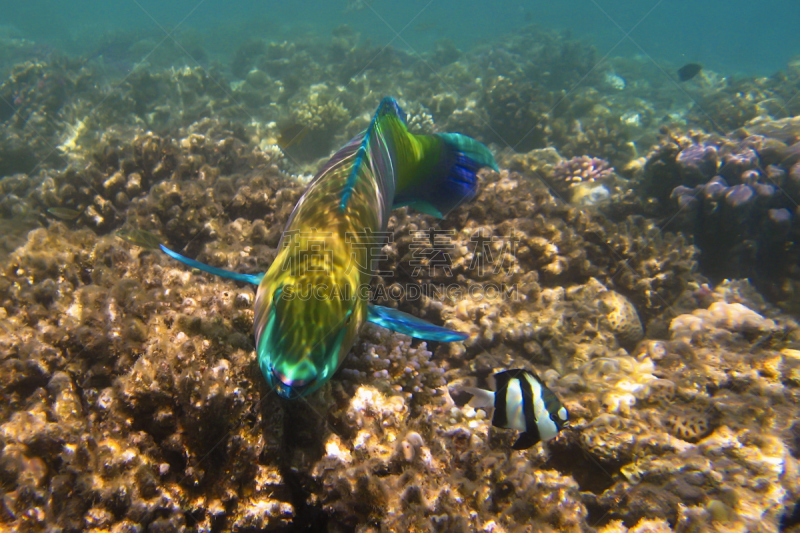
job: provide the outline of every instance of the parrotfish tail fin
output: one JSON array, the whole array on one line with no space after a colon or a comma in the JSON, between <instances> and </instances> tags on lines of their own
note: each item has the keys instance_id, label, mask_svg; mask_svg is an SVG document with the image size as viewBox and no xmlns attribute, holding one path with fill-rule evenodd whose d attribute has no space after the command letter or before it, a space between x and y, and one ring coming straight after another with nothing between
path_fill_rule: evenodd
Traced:
<instances>
[{"instance_id":1,"label":"parrotfish tail fin","mask_svg":"<svg viewBox=\"0 0 800 533\"><path fill-rule=\"evenodd\" d=\"M393 98L386 97L381 102L365 132L354 139L334 157L329 165L352 157L353 161L341 199L340 208L345 209L356 185L358 177L366 165L370 167L382 190L382 197L394 202L390 207L410 206L419 211L441 218L451 211L477 194L477 171L483 167L498 168L493 156L486 146L470 137L456 133L425 135L415 135L408 132L405 113Z\"/></svg>"},{"instance_id":2,"label":"parrotfish tail fin","mask_svg":"<svg viewBox=\"0 0 800 533\"><path fill-rule=\"evenodd\" d=\"M388 329L420 339L424 340L446 342L462 341L470 336L464 333L437 326L415 316L390 308L369 304L367 320Z\"/></svg>"},{"instance_id":3,"label":"parrotfish tail fin","mask_svg":"<svg viewBox=\"0 0 800 533\"><path fill-rule=\"evenodd\" d=\"M461 387L458 389L473 395L473 396L468 403L468 405L474 408L493 408L495 401L495 392L473 387Z\"/></svg>"},{"instance_id":4,"label":"parrotfish tail fin","mask_svg":"<svg viewBox=\"0 0 800 533\"><path fill-rule=\"evenodd\" d=\"M485 145L465 135L454 133L448 133L428 135L416 135L408 133L403 122L403 135L397 134L390 138L393 142L397 177L394 207L409 206L421 212L442 218L461 204L474 198L478 189L477 172L483 167L499 170L492 154Z\"/></svg>"},{"instance_id":5,"label":"parrotfish tail fin","mask_svg":"<svg viewBox=\"0 0 800 533\"><path fill-rule=\"evenodd\" d=\"M189 266L217 276L258 285L260 284L264 274L254 275L243 274L230 271L207 265L181 255L167 248L163 245L159 245L162 251L171 257Z\"/></svg>"}]
</instances>

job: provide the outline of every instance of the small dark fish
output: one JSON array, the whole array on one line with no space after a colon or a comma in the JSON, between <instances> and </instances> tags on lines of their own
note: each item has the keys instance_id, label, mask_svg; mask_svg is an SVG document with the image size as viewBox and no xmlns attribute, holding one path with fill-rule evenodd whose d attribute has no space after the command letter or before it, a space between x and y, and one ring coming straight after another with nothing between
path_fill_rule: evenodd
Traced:
<instances>
[{"instance_id":1,"label":"small dark fish","mask_svg":"<svg viewBox=\"0 0 800 533\"><path fill-rule=\"evenodd\" d=\"M300 145L309 132L309 128L301 124L294 123L282 128L279 133L277 139L277 143L281 149L285 150L295 145Z\"/></svg>"},{"instance_id":2,"label":"small dark fish","mask_svg":"<svg viewBox=\"0 0 800 533\"><path fill-rule=\"evenodd\" d=\"M494 408L492 424L497 427L522 431L512 448L516 450L528 449L540 441L545 442L555 437L568 419L568 413L554 393L546 387L536 374L522 369L502 371L494 375L496 386L496 392L470 387L462 387L464 391L474 395L468 404L475 408Z\"/></svg>"},{"instance_id":3,"label":"small dark fish","mask_svg":"<svg viewBox=\"0 0 800 533\"><path fill-rule=\"evenodd\" d=\"M683 82L690 80L700 73L702 69L702 65L695 63L689 63L679 68L677 72L680 81Z\"/></svg>"},{"instance_id":4,"label":"small dark fish","mask_svg":"<svg viewBox=\"0 0 800 533\"><path fill-rule=\"evenodd\" d=\"M52 216L61 220L69 221L73 221L77 219L83 212L74 209L61 207L53 207L47 209L46 212Z\"/></svg>"},{"instance_id":5,"label":"small dark fish","mask_svg":"<svg viewBox=\"0 0 800 533\"><path fill-rule=\"evenodd\" d=\"M139 229L130 229L122 228L115 233L117 237L133 245L148 249L158 249L164 241L159 236L147 231Z\"/></svg>"}]
</instances>

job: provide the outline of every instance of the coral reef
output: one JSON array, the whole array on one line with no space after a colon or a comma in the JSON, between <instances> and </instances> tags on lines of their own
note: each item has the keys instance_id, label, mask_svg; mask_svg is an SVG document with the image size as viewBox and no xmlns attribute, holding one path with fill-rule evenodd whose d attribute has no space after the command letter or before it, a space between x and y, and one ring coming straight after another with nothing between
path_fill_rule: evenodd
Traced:
<instances>
[{"instance_id":1,"label":"coral reef","mask_svg":"<svg viewBox=\"0 0 800 533\"><path fill-rule=\"evenodd\" d=\"M670 319L674 317L672 307L695 280L695 250L679 235L663 232L652 222L640 217L630 217L617 225L599 214L563 204L542 185L513 172L485 173L478 201L460 209L434 227L433 222L399 209L394 217L394 240L396 249L388 257L383 278L379 279L378 302L422 315L456 319L452 328L482 332L477 338L466 341L472 350L486 349L499 343L522 345L531 340L531 326L543 289L557 289L585 283L594 277L603 285L632 301L644 325L665 333ZM392 297L392 286L419 286L416 294L425 296L410 303L402 290L399 298ZM427 297L449 291L458 299L468 295L467 302L460 304L447 298L433 302ZM436 246L429 244L430 236L438 233L440 241Z\"/></svg>"},{"instance_id":2,"label":"coral reef","mask_svg":"<svg viewBox=\"0 0 800 533\"><path fill-rule=\"evenodd\" d=\"M27 244L15 253L2 299L9 329L4 337L3 388L5 410L0 457L7 489L3 520L14 527L37 530L50 515L60 527L73 530L95 527L162 527L167 529L209 527L225 518L233 529L249 527L276 528L289 522L294 514L290 495L275 467L259 466L254 458L279 447L275 433L260 435L261 416L273 417L260 410L258 382L249 378L249 311L236 306L239 298L221 288L197 283L175 271L167 275L151 253L139 252L113 237L98 239L86 229L76 233L59 225L32 233ZM193 316L196 306L206 306L215 315L232 317L227 325ZM34 304L20 308L28 297Z\"/></svg>"},{"instance_id":3,"label":"coral reef","mask_svg":"<svg viewBox=\"0 0 800 533\"><path fill-rule=\"evenodd\" d=\"M605 161L601 159L582 156L559 162L553 169L553 179L550 183L554 191L558 194L574 203L590 205L609 198L611 192L602 184L614 174L614 169Z\"/></svg>"},{"instance_id":4,"label":"coral reef","mask_svg":"<svg viewBox=\"0 0 800 533\"><path fill-rule=\"evenodd\" d=\"M0 273L0 529L19 531L600 531L792 531L800 503L800 326L786 311L797 311L800 180L800 121L794 117L777 120L778 106L796 114L797 64L769 78L728 80L710 71L698 81L696 106L679 101L682 93L643 59L597 58L593 47L535 27L465 51L444 40L423 54L367 44L345 25L326 37L245 41L226 66L208 62L200 41L185 33L142 62L155 43L146 33L108 34L84 58L70 58L14 36L0 36ZM423 343L367 324L339 373L308 400L285 403L268 390L253 359L253 288L181 267L153 248L158 241L208 264L253 275L272 263L282 230L318 160L364 128L380 95L396 95L416 133L460 131L496 145L501 172L481 172L479 195L441 221L403 207L394 212L373 287L375 301L470 334L464 343ZM491 427L491 413L467 406L462 386L487 387L487 377L508 367L534 370L570 411L571 423L553 440L520 453L511 450L514 434Z\"/></svg>"},{"instance_id":5,"label":"coral reef","mask_svg":"<svg viewBox=\"0 0 800 533\"><path fill-rule=\"evenodd\" d=\"M342 128L351 118L349 112L335 95L337 91L332 91L324 84L310 86L307 94L299 95L289 100L289 104L292 108L291 121L303 128L302 134L303 146L308 148L301 155L307 158L316 158L324 156L334 151L337 147L333 142L336 137L342 133Z\"/></svg>"},{"instance_id":6,"label":"coral reef","mask_svg":"<svg viewBox=\"0 0 800 533\"><path fill-rule=\"evenodd\" d=\"M793 96L792 88L798 79L798 65L790 63L785 71L779 72L768 78L721 78L714 76L707 80L705 90L699 94L687 117L688 121L691 125L700 127L707 131L724 134L745 126L751 121L760 117L781 118L798 114L800 110Z\"/></svg>"},{"instance_id":7,"label":"coral reef","mask_svg":"<svg viewBox=\"0 0 800 533\"><path fill-rule=\"evenodd\" d=\"M440 530L486 530L503 531L521 524L537 527L555 527L562 531L580 531L587 511L580 502L578 486L574 481L551 470L530 472L528 460L522 456L512 457L500 450L492 450L489 423L484 412L457 407L446 393L427 406L427 414L410 421L410 409L401 396L387 396L369 386L362 386L356 391L347 409L333 415L343 419L353 436L348 438L334 434L325 442L326 454L317 462L312 473L321 485L320 503L333 519L345 525L354 519L359 523L378 523L387 530L412 530L434 528Z\"/></svg>"},{"instance_id":8,"label":"coral reef","mask_svg":"<svg viewBox=\"0 0 800 533\"><path fill-rule=\"evenodd\" d=\"M62 125L58 118L70 95L88 81L84 69L79 70L65 58L50 63L31 61L16 65L8 77L0 86L0 121L3 125L4 132L0 139L0 176L21 172L30 173L41 164L58 164L61 155L55 150Z\"/></svg>"},{"instance_id":9,"label":"coral reef","mask_svg":"<svg viewBox=\"0 0 800 533\"><path fill-rule=\"evenodd\" d=\"M589 363L579 374L566 374L558 380L576 392L573 399L582 410L570 410L571 418L586 416L586 426L579 420L573 424L579 444L596 459L608 476L603 492L596 491L584 502L601 521L613 520L602 530L617 532L622 525L612 522L618 518L629 527L647 520L665 519L673 527L712 528L715 523L746 530L756 527L777 530L786 499L795 499L798 489L794 473L798 463L785 444L783 432L796 406L792 393L778 385L795 362L788 352L778 350L786 332L783 326L754 312L742 304L726 302L724 289L713 294L714 304L674 318L670 330L670 340L645 342L630 361L612 358ZM753 357L752 346L773 346ZM779 400L763 393L767 389L781 396ZM573 444L560 441L556 446L567 448ZM786 408L779 407L784 399L790 401ZM554 449L554 461L563 452ZM743 481L731 484L733 477Z\"/></svg>"},{"instance_id":10,"label":"coral reef","mask_svg":"<svg viewBox=\"0 0 800 533\"><path fill-rule=\"evenodd\" d=\"M700 252L699 261L701 272L716 281L728 278L750 278L768 298L791 311L797 311L798 272L795 265L800 261L797 204L800 199L800 159L794 136L800 132L791 121L760 121L751 131L745 128L724 137L694 131L685 135L668 132L663 142L648 158L642 181L642 190L660 204L664 212L678 211L676 222L686 232L692 232Z\"/></svg>"}]
</instances>

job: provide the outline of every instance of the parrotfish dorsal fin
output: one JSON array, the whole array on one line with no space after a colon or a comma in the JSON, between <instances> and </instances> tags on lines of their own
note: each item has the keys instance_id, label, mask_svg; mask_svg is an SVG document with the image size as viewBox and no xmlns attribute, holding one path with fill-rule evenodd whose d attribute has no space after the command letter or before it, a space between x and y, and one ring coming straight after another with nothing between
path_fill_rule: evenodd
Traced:
<instances>
[{"instance_id":1,"label":"parrotfish dorsal fin","mask_svg":"<svg viewBox=\"0 0 800 533\"><path fill-rule=\"evenodd\" d=\"M384 97L377 109L369 125L357 150L351 171L344 187L340 204L340 209L344 211L353 192L359 171L367 155L372 149L372 145L376 142L375 138L382 138L393 125L382 121L382 117L394 117L402 125L401 129L394 125L394 130L403 129L392 133L399 134L406 133L406 115L392 97ZM378 179L385 178L393 179L388 170L382 168ZM388 162L388 158L373 158L377 160L372 162L379 164L384 159Z\"/></svg>"}]
</instances>

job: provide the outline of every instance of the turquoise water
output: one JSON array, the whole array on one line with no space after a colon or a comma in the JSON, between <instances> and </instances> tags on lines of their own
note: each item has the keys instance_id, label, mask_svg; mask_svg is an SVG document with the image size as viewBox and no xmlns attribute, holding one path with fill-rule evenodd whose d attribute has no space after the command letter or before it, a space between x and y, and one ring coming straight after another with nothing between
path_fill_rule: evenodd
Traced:
<instances>
[{"instance_id":1,"label":"turquoise water","mask_svg":"<svg viewBox=\"0 0 800 533\"><path fill-rule=\"evenodd\" d=\"M534 23L550 29L564 30L597 46L600 55L647 55L658 61L677 65L694 60L712 68L733 73L768 75L783 67L790 58L800 52L800 33L795 30L800 16L800 4L778 0L759 2L712 0L700 3L688 0L637 1L617 0L573 0L558 2L515 2L416 0L401 2L375 0L361 10L347 10L346 0L324 2L304 1L291 2L247 1L229 3L211 0L203 2L138 0L112 2L2 2L2 25L22 36L60 48L85 50L106 32L122 30L148 32L159 38L165 31L194 32L210 55L224 54L249 37L288 38L304 33L326 34L339 24L348 24L375 43L420 51L428 50L437 39L448 38L464 49Z\"/></svg>"}]
</instances>

